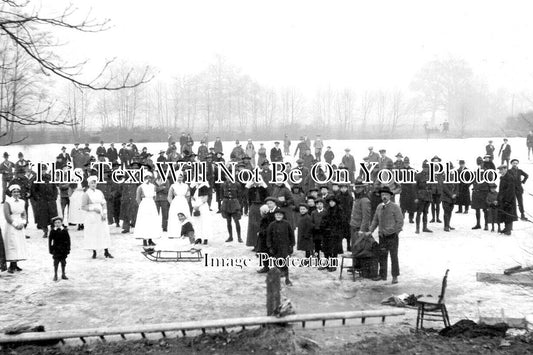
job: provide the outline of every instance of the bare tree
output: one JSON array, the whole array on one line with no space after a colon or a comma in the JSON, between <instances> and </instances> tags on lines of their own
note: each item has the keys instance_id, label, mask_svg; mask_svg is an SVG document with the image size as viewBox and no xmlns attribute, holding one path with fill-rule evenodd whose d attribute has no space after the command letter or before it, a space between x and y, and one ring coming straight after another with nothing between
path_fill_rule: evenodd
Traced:
<instances>
[{"instance_id":1,"label":"bare tree","mask_svg":"<svg viewBox=\"0 0 533 355\"><path fill-rule=\"evenodd\" d=\"M72 20L76 17L76 9L70 5L59 14L48 16L42 16L39 11L33 8L32 1L0 0L0 35L1 47L15 52L19 58L24 58L38 68L43 76L48 76L69 82L81 89L100 90L119 90L136 87L152 79L147 66L140 77L132 78L133 68L119 81L109 69L114 60L110 60L105 63L98 74L92 79L87 81L80 79L85 62L72 64L62 62L54 53L54 49L61 44L49 34L55 29L60 29L84 32L97 32L107 30L109 20L99 22L87 17L79 21ZM39 124L58 125L73 125L77 123L70 120L73 115L61 114L51 118L50 113L54 101L46 103L31 112L22 112L14 105L2 105L0 112L0 119L12 125L35 125ZM8 131L3 131L0 135L4 135ZM12 138L7 144L13 143ZM15 96L11 99L19 100ZM6 71L6 66L1 68Z\"/></svg>"}]
</instances>

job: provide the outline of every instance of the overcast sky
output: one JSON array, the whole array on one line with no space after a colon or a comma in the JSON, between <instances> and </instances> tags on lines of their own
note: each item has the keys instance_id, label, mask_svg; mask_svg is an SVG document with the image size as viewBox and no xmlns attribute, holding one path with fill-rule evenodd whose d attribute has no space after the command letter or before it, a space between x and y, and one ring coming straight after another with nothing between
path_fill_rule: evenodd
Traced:
<instances>
[{"instance_id":1,"label":"overcast sky","mask_svg":"<svg viewBox=\"0 0 533 355\"><path fill-rule=\"evenodd\" d=\"M478 74L483 75L493 89L502 85L512 91L520 91L533 83L532 50L533 23L531 16L533 5L525 1L406 1L402 0L382 1L266 1L192 0L188 1L164 0L42 0L43 12L61 9L65 3L72 2L84 14L90 7L95 18L110 18L113 28L104 33L70 37L69 54L73 58L91 58L95 61L117 56L127 61L148 64L159 69L161 76L198 72L204 68L219 54L265 85L292 86L312 91L318 87L391 88L407 86L413 75L427 60L449 56L466 59Z\"/></svg>"}]
</instances>

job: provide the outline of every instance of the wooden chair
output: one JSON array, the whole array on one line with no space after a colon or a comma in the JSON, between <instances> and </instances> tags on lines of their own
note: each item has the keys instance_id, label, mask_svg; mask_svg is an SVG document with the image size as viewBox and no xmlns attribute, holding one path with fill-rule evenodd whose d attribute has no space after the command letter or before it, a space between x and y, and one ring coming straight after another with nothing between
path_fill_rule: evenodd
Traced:
<instances>
[{"instance_id":1,"label":"wooden chair","mask_svg":"<svg viewBox=\"0 0 533 355\"><path fill-rule=\"evenodd\" d=\"M422 297L417 300L418 306L418 310L416 327L416 331L423 328L423 324L424 320L431 321L443 321L445 327L450 326L449 316L445 304L445 293L447 285L447 279L449 270L446 270L445 276L443 277L442 284L441 293L437 299L430 297Z\"/></svg>"}]
</instances>

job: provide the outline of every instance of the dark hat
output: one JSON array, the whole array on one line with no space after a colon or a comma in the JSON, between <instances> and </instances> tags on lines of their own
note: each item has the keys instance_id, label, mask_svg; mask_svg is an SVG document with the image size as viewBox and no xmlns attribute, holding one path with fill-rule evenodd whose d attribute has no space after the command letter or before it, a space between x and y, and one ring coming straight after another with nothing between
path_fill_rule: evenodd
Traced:
<instances>
[{"instance_id":1,"label":"dark hat","mask_svg":"<svg viewBox=\"0 0 533 355\"><path fill-rule=\"evenodd\" d=\"M102 144L104 144L104 141L102 140L99 142Z\"/></svg>"},{"instance_id":2,"label":"dark hat","mask_svg":"<svg viewBox=\"0 0 533 355\"><path fill-rule=\"evenodd\" d=\"M303 164L304 163L303 159L299 159L295 162L298 164Z\"/></svg>"},{"instance_id":3,"label":"dark hat","mask_svg":"<svg viewBox=\"0 0 533 355\"><path fill-rule=\"evenodd\" d=\"M331 146L327 146L327 149L331 149Z\"/></svg>"},{"instance_id":4,"label":"dark hat","mask_svg":"<svg viewBox=\"0 0 533 355\"><path fill-rule=\"evenodd\" d=\"M236 139L235 144L240 144L239 140L237 140Z\"/></svg>"},{"instance_id":5,"label":"dark hat","mask_svg":"<svg viewBox=\"0 0 533 355\"><path fill-rule=\"evenodd\" d=\"M459 164L465 164L465 160L459 160Z\"/></svg>"},{"instance_id":6,"label":"dark hat","mask_svg":"<svg viewBox=\"0 0 533 355\"><path fill-rule=\"evenodd\" d=\"M366 185L363 182L362 178L358 177L355 181L355 182L354 186L357 187L363 187Z\"/></svg>"},{"instance_id":7,"label":"dark hat","mask_svg":"<svg viewBox=\"0 0 533 355\"><path fill-rule=\"evenodd\" d=\"M265 203L269 201L272 201L276 203L279 201L277 199L271 196L270 196L265 199Z\"/></svg>"},{"instance_id":8,"label":"dark hat","mask_svg":"<svg viewBox=\"0 0 533 355\"><path fill-rule=\"evenodd\" d=\"M23 157L24 156L22 152L19 152L18 155L18 157Z\"/></svg>"},{"instance_id":9,"label":"dark hat","mask_svg":"<svg viewBox=\"0 0 533 355\"><path fill-rule=\"evenodd\" d=\"M62 145L61 150L66 150L67 149L64 145L63 147Z\"/></svg>"},{"instance_id":10,"label":"dark hat","mask_svg":"<svg viewBox=\"0 0 533 355\"><path fill-rule=\"evenodd\" d=\"M334 201L337 205L339 203L338 199L333 195L331 195L326 198L326 202L329 203L330 201Z\"/></svg>"},{"instance_id":11,"label":"dark hat","mask_svg":"<svg viewBox=\"0 0 533 355\"><path fill-rule=\"evenodd\" d=\"M399 158L403 158L403 155L400 153L399 153L394 157Z\"/></svg>"},{"instance_id":12,"label":"dark hat","mask_svg":"<svg viewBox=\"0 0 533 355\"><path fill-rule=\"evenodd\" d=\"M405 163L409 163L410 161L409 157L405 156L407 157L404 157L404 161Z\"/></svg>"},{"instance_id":13,"label":"dark hat","mask_svg":"<svg viewBox=\"0 0 533 355\"><path fill-rule=\"evenodd\" d=\"M515 158L513 158L510 162L512 164L515 160L518 164L519 162L519 160Z\"/></svg>"},{"instance_id":14,"label":"dark hat","mask_svg":"<svg viewBox=\"0 0 533 355\"><path fill-rule=\"evenodd\" d=\"M363 161L369 161L369 157L368 156L364 156L366 157L363 157Z\"/></svg>"},{"instance_id":15,"label":"dark hat","mask_svg":"<svg viewBox=\"0 0 533 355\"><path fill-rule=\"evenodd\" d=\"M323 189L324 188L329 190L329 187L327 185L323 185L319 187L319 189Z\"/></svg>"},{"instance_id":16,"label":"dark hat","mask_svg":"<svg viewBox=\"0 0 533 355\"><path fill-rule=\"evenodd\" d=\"M166 153L165 150L160 150L159 154L165 154Z\"/></svg>"},{"instance_id":17,"label":"dark hat","mask_svg":"<svg viewBox=\"0 0 533 355\"><path fill-rule=\"evenodd\" d=\"M282 209L280 209L279 207L274 210L274 214L283 214L283 216L286 216L286 212Z\"/></svg>"},{"instance_id":18,"label":"dark hat","mask_svg":"<svg viewBox=\"0 0 533 355\"><path fill-rule=\"evenodd\" d=\"M246 155L241 159L244 160L251 160L251 157L250 157Z\"/></svg>"},{"instance_id":19,"label":"dark hat","mask_svg":"<svg viewBox=\"0 0 533 355\"><path fill-rule=\"evenodd\" d=\"M492 157L493 156L487 154L483 156L483 159L491 159Z\"/></svg>"},{"instance_id":20,"label":"dark hat","mask_svg":"<svg viewBox=\"0 0 533 355\"><path fill-rule=\"evenodd\" d=\"M53 223L57 220L63 221L63 218L60 216L56 216L52 218L51 221Z\"/></svg>"},{"instance_id":21,"label":"dark hat","mask_svg":"<svg viewBox=\"0 0 533 355\"><path fill-rule=\"evenodd\" d=\"M242 163L244 162L240 162L236 164L236 167L244 167L242 168L246 167L246 164Z\"/></svg>"},{"instance_id":22,"label":"dark hat","mask_svg":"<svg viewBox=\"0 0 533 355\"><path fill-rule=\"evenodd\" d=\"M77 146L81 144L80 143L77 142L73 145Z\"/></svg>"},{"instance_id":23,"label":"dark hat","mask_svg":"<svg viewBox=\"0 0 533 355\"><path fill-rule=\"evenodd\" d=\"M266 159L262 162L261 166L265 165L269 165L271 163Z\"/></svg>"},{"instance_id":24,"label":"dark hat","mask_svg":"<svg viewBox=\"0 0 533 355\"><path fill-rule=\"evenodd\" d=\"M308 209L309 209L309 206L308 205L304 203L301 203L297 206L302 207L304 207Z\"/></svg>"},{"instance_id":25,"label":"dark hat","mask_svg":"<svg viewBox=\"0 0 533 355\"><path fill-rule=\"evenodd\" d=\"M490 183L488 184L489 188L497 188L497 187L496 183Z\"/></svg>"},{"instance_id":26,"label":"dark hat","mask_svg":"<svg viewBox=\"0 0 533 355\"><path fill-rule=\"evenodd\" d=\"M98 157L104 157L107 155L104 153L98 153Z\"/></svg>"},{"instance_id":27,"label":"dark hat","mask_svg":"<svg viewBox=\"0 0 533 355\"><path fill-rule=\"evenodd\" d=\"M439 162L443 161L441 159L441 158L436 155L431 159L432 163L435 159L436 160Z\"/></svg>"},{"instance_id":28,"label":"dark hat","mask_svg":"<svg viewBox=\"0 0 533 355\"><path fill-rule=\"evenodd\" d=\"M500 165L497 169L499 170L504 169L508 169L507 165L504 164Z\"/></svg>"},{"instance_id":29,"label":"dark hat","mask_svg":"<svg viewBox=\"0 0 533 355\"><path fill-rule=\"evenodd\" d=\"M508 139L506 138L504 138L503 141L508 141Z\"/></svg>"},{"instance_id":30,"label":"dark hat","mask_svg":"<svg viewBox=\"0 0 533 355\"><path fill-rule=\"evenodd\" d=\"M225 154L222 152L217 152L214 154L218 154L216 155L220 154L222 156Z\"/></svg>"},{"instance_id":31,"label":"dark hat","mask_svg":"<svg viewBox=\"0 0 533 355\"><path fill-rule=\"evenodd\" d=\"M315 200L317 198L313 197L315 196L310 195L306 196L307 201L308 200L311 199Z\"/></svg>"},{"instance_id":32,"label":"dark hat","mask_svg":"<svg viewBox=\"0 0 533 355\"><path fill-rule=\"evenodd\" d=\"M120 166L120 163L116 162L118 161L113 161L112 163L112 167L115 168Z\"/></svg>"},{"instance_id":33,"label":"dark hat","mask_svg":"<svg viewBox=\"0 0 533 355\"><path fill-rule=\"evenodd\" d=\"M280 142L279 141L275 141L274 144L280 144Z\"/></svg>"},{"instance_id":34,"label":"dark hat","mask_svg":"<svg viewBox=\"0 0 533 355\"><path fill-rule=\"evenodd\" d=\"M315 200L315 204L320 203L318 202L325 203L324 199L320 198L318 198Z\"/></svg>"},{"instance_id":35,"label":"dark hat","mask_svg":"<svg viewBox=\"0 0 533 355\"><path fill-rule=\"evenodd\" d=\"M320 190L318 188L314 187L311 188L307 191L311 192L314 191L318 192Z\"/></svg>"},{"instance_id":36,"label":"dark hat","mask_svg":"<svg viewBox=\"0 0 533 355\"><path fill-rule=\"evenodd\" d=\"M3 156L5 157L9 157L9 154L6 152L4 152Z\"/></svg>"},{"instance_id":37,"label":"dark hat","mask_svg":"<svg viewBox=\"0 0 533 355\"><path fill-rule=\"evenodd\" d=\"M292 186L291 189L292 190L297 189L301 189L301 186L298 184L296 184Z\"/></svg>"},{"instance_id":38,"label":"dark hat","mask_svg":"<svg viewBox=\"0 0 533 355\"><path fill-rule=\"evenodd\" d=\"M389 193L390 195L394 195L394 194L390 189L388 186L385 186L378 190L379 194L384 193Z\"/></svg>"},{"instance_id":39,"label":"dark hat","mask_svg":"<svg viewBox=\"0 0 533 355\"><path fill-rule=\"evenodd\" d=\"M381 149L380 148L379 153L386 153L386 149Z\"/></svg>"},{"instance_id":40,"label":"dark hat","mask_svg":"<svg viewBox=\"0 0 533 355\"><path fill-rule=\"evenodd\" d=\"M493 143L493 141L491 140L489 140L488 143Z\"/></svg>"},{"instance_id":41,"label":"dark hat","mask_svg":"<svg viewBox=\"0 0 533 355\"><path fill-rule=\"evenodd\" d=\"M429 166L427 159L425 159L422 164L422 168L424 169L427 168L428 170Z\"/></svg>"},{"instance_id":42,"label":"dark hat","mask_svg":"<svg viewBox=\"0 0 533 355\"><path fill-rule=\"evenodd\" d=\"M349 148L345 148L344 151L347 152L351 151L351 149Z\"/></svg>"}]
</instances>

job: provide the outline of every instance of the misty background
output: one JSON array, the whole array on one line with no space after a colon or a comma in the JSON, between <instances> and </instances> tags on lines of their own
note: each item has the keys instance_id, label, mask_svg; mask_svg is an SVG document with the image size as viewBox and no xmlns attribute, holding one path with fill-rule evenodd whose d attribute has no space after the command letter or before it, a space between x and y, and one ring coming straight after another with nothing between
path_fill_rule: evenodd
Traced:
<instances>
[{"instance_id":1,"label":"misty background","mask_svg":"<svg viewBox=\"0 0 533 355\"><path fill-rule=\"evenodd\" d=\"M147 65L150 71L150 82L120 90L91 90L53 76L40 68L8 36L0 35L1 66L0 105L35 119L22 125L0 119L1 142L24 139L24 143L84 141L123 141L131 137L139 141L165 141L168 133L191 132L197 140L207 131L212 140L217 134L224 140L239 138L278 139L286 132L293 140L304 134L319 134L328 139L426 137L428 127L432 137L523 136L533 125L533 108L530 34L533 26L529 18L529 2L474 1L470 2L382 1L369 3L361 1L272 1L266 2L232 1L74 1L32 1L17 11L49 17L60 15L69 7L71 19L93 18L108 22L103 31L89 32L35 25L34 32L58 62L79 64L74 74L88 80L102 69L108 59L115 58L101 77L118 84L126 79L141 79ZM442 133L442 124L449 122L450 132ZM58 124L50 125L43 122L55 120Z\"/></svg>"}]
</instances>

